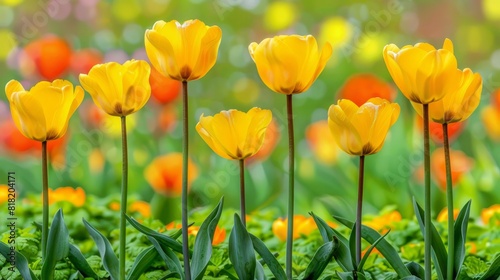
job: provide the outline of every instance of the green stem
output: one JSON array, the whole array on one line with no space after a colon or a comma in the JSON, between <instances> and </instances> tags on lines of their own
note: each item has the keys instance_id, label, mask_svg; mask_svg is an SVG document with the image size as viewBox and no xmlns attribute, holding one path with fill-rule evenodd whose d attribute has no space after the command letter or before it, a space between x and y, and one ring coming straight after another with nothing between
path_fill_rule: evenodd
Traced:
<instances>
[{"instance_id":1,"label":"green stem","mask_svg":"<svg viewBox=\"0 0 500 280\"><path fill-rule=\"evenodd\" d=\"M356 265L360 265L359 264L361 260L361 239L362 217L362 210L363 194L364 172L364 162L365 156L363 155L361 156L360 157L359 168L358 191L357 209L356 228Z\"/></svg>"},{"instance_id":2,"label":"green stem","mask_svg":"<svg viewBox=\"0 0 500 280\"><path fill-rule=\"evenodd\" d=\"M431 280L432 274L431 268L432 270L431 249L432 251L431 242L432 244L431 235L431 199L430 176L430 158L429 135L429 123L428 104L422 104L423 108L424 134L424 158L425 180L425 191L424 189L425 196L424 198L425 202L424 209L425 207L424 220L424 225L425 229L424 236L424 250L425 280Z\"/></svg>"},{"instance_id":3,"label":"green stem","mask_svg":"<svg viewBox=\"0 0 500 280\"><path fill-rule=\"evenodd\" d=\"M48 236L48 214L49 210L48 191L48 182L47 161L48 163L47 154L47 141L43 141L42 144L42 192L43 206L43 210L42 217L43 215L42 226L42 262L45 260L46 248Z\"/></svg>"},{"instance_id":4,"label":"green stem","mask_svg":"<svg viewBox=\"0 0 500 280\"><path fill-rule=\"evenodd\" d=\"M246 211L245 194L245 190L244 171L244 159L240 159L239 161L240 177L240 208L241 220L242 224L246 227Z\"/></svg>"},{"instance_id":5,"label":"green stem","mask_svg":"<svg viewBox=\"0 0 500 280\"><path fill-rule=\"evenodd\" d=\"M122 175L121 198L121 204L120 208L121 216L120 221L119 254L119 267L120 279L123 280L125 279L126 252L126 222L127 204L128 182L128 156L127 139L126 120L126 116L121 116L122 143Z\"/></svg>"},{"instance_id":6,"label":"green stem","mask_svg":"<svg viewBox=\"0 0 500 280\"><path fill-rule=\"evenodd\" d=\"M286 95L287 99L287 111L288 127L289 149L289 177L288 210L287 240L286 249L286 273L289 280L293 279L292 278L292 261L293 239L293 230L294 208L294 138L293 119L292 96L291 94Z\"/></svg>"},{"instance_id":7,"label":"green stem","mask_svg":"<svg viewBox=\"0 0 500 280\"><path fill-rule=\"evenodd\" d=\"M449 148L448 129L448 124L443 122L442 126L444 139L445 167L446 165L446 190L447 194L448 222L448 249L447 272L447 280L453 280L454 262L454 254L455 256L454 247L454 211L453 194L453 190L451 172L450 152Z\"/></svg>"},{"instance_id":8,"label":"green stem","mask_svg":"<svg viewBox=\"0 0 500 280\"><path fill-rule=\"evenodd\" d=\"M183 155L182 172L182 185L181 206L182 234L183 256L184 267L185 277L186 280L191 280L191 275L189 259L188 234L188 215L187 198L188 192L187 188L188 168L188 86L187 81L182 81L183 97L183 127L182 150Z\"/></svg>"}]
</instances>

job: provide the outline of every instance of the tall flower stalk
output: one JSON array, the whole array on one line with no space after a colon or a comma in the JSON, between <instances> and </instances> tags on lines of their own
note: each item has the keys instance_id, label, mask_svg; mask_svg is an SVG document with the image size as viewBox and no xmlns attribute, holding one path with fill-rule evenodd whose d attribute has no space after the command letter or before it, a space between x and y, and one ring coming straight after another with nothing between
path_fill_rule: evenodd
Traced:
<instances>
[{"instance_id":1,"label":"tall flower stalk","mask_svg":"<svg viewBox=\"0 0 500 280\"><path fill-rule=\"evenodd\" d=\"M283 35L265 39L259 43L254 42L249 45L249 52L256 65L260 77L266 86L275 92L287 95L287 118L289 141L289 172L288 203L287 208L288 220L286 254L286 272L288 279L292 279L293 224L294 208L294 147L293 116L292 95L301 93L309 89L312 84L323 70L332 53L332 46L327 42L320 52L315 38L310 35L305 36L293 35Z\"/></svg>"},{"instance_id":2,"label":"tall flower stalk","mask_svg":"<svg viewBox=\"0 0 500 280\"><path fill-rule=\"evenodd\" d=\"M212 68L216 61L222 34L221 29L217 26L208 26L196 19L186 21L182 24L175 20L168 22L162 21L158 21L154 24L152 29L148 29L145 33L145 48L148 56L154 68L163 75L182 82L183 88L183 141L182 146L183 154L182 189L181 202L182 230L184 271L186 280L190 280L191 276L189 259L188 236L188 207L187 203L188 189L188 149L189 145L188 138L189 117L188 106L188 89L187 82L202 78Z\"/></svg>"},{"instance_id":3,"label":"tall flower stalk","mask_svg":"<svg viewBox=\"0 0 500 280\"><path fill-rule=\"evenodd\" d=\"M150 67L147 62L139 60L128 60L123 65L113 62L95 65L89 72L88 75L81 74L79 78L82 85L91 96L95 104L109 115L113 116L120 117L121 123L122 157L122 173L121 192L120 215L119 256L119 276L120 280L125 280L126 250L126 222L128 187L128 153L126 120L126 116L136 112L144 106L148 100L151 94L150 83L149 85Z\"/></svg>"},{"instance_id":4,"label":"tall flower stalk","mask_svg":"<svg viewBox=\"0 0 500 280\"><path fill-rule=\"evenodd\" d=\"M328 113L328 124L336 142L343 151L351 155L359 156L359 169L358 192L355 233L355 260L358 265L361 260L361 240L362 218L362 208L364 185L364 170L365 156L377 153L383 146L387 134L391 126L397 121L400 111L399 105L380 98L372 98L359 107L349 99L340 99L336 105L330 106Z\"/></svg>"},{"instance_id":5,"label":"tall flower stalk","mask_svg":"<svg viewBox=\"0 0 500 280\"><path fill-rule=\"evenodd\" d=\"M69 81L61 80L55 80L52 82L43 81L38 83L29 90L25 90L21 84L15 80L11 80L6 84L5 91L10 104L11 113L14 123L21 133L27 138L41 142L42 148L42 199L43 203L42 222L42 259L45 259L47 247L49 210L48 191L48 168L47 145L48 141L60 138L65 134L68 126L69 120L78 107L82 103L84 92L80 86L74 87Z\"/></svg>"}]
</instances>

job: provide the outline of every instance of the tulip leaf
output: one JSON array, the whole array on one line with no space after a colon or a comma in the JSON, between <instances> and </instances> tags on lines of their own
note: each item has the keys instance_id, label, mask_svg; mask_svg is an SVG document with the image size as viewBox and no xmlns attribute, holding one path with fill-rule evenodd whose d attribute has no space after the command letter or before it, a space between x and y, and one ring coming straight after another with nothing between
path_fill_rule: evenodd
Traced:
<instances>
[{"instance_id":1,"label":"tulip leaf","mask_svg":"<svg viewBox=\"0 0 500 280\"><path fill-rule=\"evenodd\" d=\"M144 250L137 256L135 261L129 273L126 278L128 280L138 280L141 276L151 265L154 260L158 257L158 253L154 246L151 246Z\"/></svg>"},{"instance_id":2,"label":"tulip leaf","mask_svg":"<svg viewBox=\"0 0 500 280\"><path fill-rule=\"evenodd\" d=\"M358 265L356 261L356 241L355 226L356 228L355 222L351 228L351 230L349 238L349 247L351 254L351 260L355 271L360 271L362 270L358 269Z\"/></svg>"},{"instance_id":3,"label":"tulip leaf","mask_svg":"<svg viewBox=\"0 0 500 280\"><path fill-rule=\"evenodd\" d=\"M496 258L492 261L490 266L488 270L483 274L479 280L499 279L500 277L500 254L498 254Z\"/></svg>"},{"instance_id":4,"label":"tulip leaf","mask_svg":"<svg viewBox=\"0 0 500 280\"><path fill-rule=\"evenodd\" d=\"M266 278L263 266L262 265L260 262L256 262L256 266L255 277L256 280L265 280Z\"/></svg>"},{"instance_id":5,"label":"tulip leaf","mask_svg":"<svg viewBox=\"0 0 500 280\"><path fill-rule=\"evenodd\" d=\"M438 232L434 226L431 221L431 245L433 250L433 254L434 264L437 274L438 279L441 280L447 279L447 252L441 237ZM419 223L422 234L425 234L424 210L423 210L415 199L413 201L414 207L417 219Z\"/></svg>"},{"instance_id":6,"label":"tulip leaf","mask_svg":"<svg viewBox=\"0 0 500 280\"><path fill-rule=\"evenodd\" d=\"M85 277L90 277L94 279L98 279L98 276L90 266L89 264L81 252L78 247L72 244L69 244L69 251L68 258L78 271Z\"/></svg>"},{"instance_id":7,"label":"tulip leaf","mask_svg":"<svg viewBox=\"0 0 500 280\"><path fill-rule=\"evenodd\" d=\"M372 251L377 245L380 242L388 235L390 231L387 231L384 235L380 237L374 242L371 245L365 253L361 260L360 261L358 268L358 271L363 271L363 267L365 263Z\"/></svg>"},{"instance_id":8,"label":"tulip leaf","mask_svg":"<svg viewBox=\"0 0 500 280\"><path fill-rule=\"evenodd\" d=\"M150 236L148 236L148 238L155 248L166 264L170 271L177 274L176 278L177 277L181 279L184 279L184 275L182 267L178 258L175 254L167 245L159 243L156 239Z\"/></svg>"},{"instance_id":9,"label":"tulip leaf","mask_svg":"<svg viewBox=\"0 0 500 280\"><path fill-rule=\"evenodd\" d=\"M465 246L468 224L469 216L470 212L471 200L469 200L464 206L459 213L455 222L454 227L454 247L455 251L454 262L454 272L453 279L456 279L460 273L461 268L463 263L465 259Z\"/></svg>"},{"instance_id":10,"label":"tulip leaf","mask_svg":"<svg viewBox=\"0 0 500 280\"><path fill-rule=\"evenodd\" d=\"M249 234L251 239L255 250L263 259L265 263L266 263L270 270L277 279L287 279L287 277L282 267L279 263L275 257L269 250L264 243L258 238L250 233Z\"/></svg>"},{"instance_id":11,"label":"tulip leaf","mask_svg":"<svg viewBox=\"0 0 500 280\"><path fill-rule=\"evenodd\" d=\"M400 257L398 253L391 244L384 239L382 239L377 246L378 251L381 253L393 268L400 278L406 277L411 275L410 271L406 267ZM377 231L362 224L362 238L372 244L382 236ZM355 223L350 222L345 219L333 216L336 220L343 224L347 227L351 227Z\"/></svg>"},{"instance_id":12,"label":"tulip leaf","mask_svg":"<svg viewBox=\"0 0 500 280\"><path fill-rule=\"evenodd\" d=\"M421 279L424 279L425 277L425 271L423 267L417 263L413 262L410 262L406 264L406 266L412 275L416 276Z\"/></svg>"},{"instance_id":13,"label":"tulip leaf","mask_svg":"<svg viewBox=\"0 0 500 280\"><path fill-rule=\"evenodd\" d=\"M324 242L326 243L330 241L335 237L337 238L339 242L337 250L334 253L334 257L337 262L341 268L345 271L350 271L354 270L354 269L351 257L351 253L348 246L349 242L344 236L334 229L333 229L322 219L311 212L310 214L313 218L320 232Z\"/></svg>"},{"instance_id":14,"label":"tulip leaf","mask_svg":"<svg viewBox=\"0 0 500 280\"><path fill-rule=\"evenodd\" d=\"M409 276L407 276L403 278L400 279L402 280L420 280L424 278L420 278L413 275Z\"/></svg>"},{"instance_id":15,"label":"tulip leaf","mask_svg":"<svg viewBox=\"0 0 500 280\"><path fill-rule=\"evenodd\" d=\"M0 242L0 254L2 254L6 259L6 264L7 264L11 265L9 260L11 256L11 252L14 252L15 264L15 266L21 275L23 279L28 280L38 280L38 279L29 267L27 259L19 252L15 251L11 251L11 246L8 245L2 242Z\"/></svg>"},{"instance_id":16,"label":"tulip leaf","mask_svg":"<svg viewBox=\"0 0 500 280\"><path fill-rule=\"evenodd\" d=\"M200 227L198 233L197 233L193 250L191 265L191 272L194 280L201 280L209 263L212 253L212 242L215 230L219 221L222 212L224 199L222 197L217 205L203 222Z\"/></svg>"},{"instance_id":17,"label":"tulip leaf","mask_svg":"<svg viewBox=\"0 0 500 280\"><path fill-rule=\"evenodd\" d=\"M256 259L255 254L250 236L239 218L238 214L234 214L234 226L231 232L229 240L229 258L240 280L254 280L256 267Z\"/></svg>"},{"instance_id":18,"label":"tulip leaf","mask_svg":"<svg viewBox=\"0 0 500 280\"><path fill-rule=\"evenodd\" d=\"M314 280L318 279L331 260L333 256L335 251L339 246L339 242L337 238L333 237L332 241L330 241L321 245L314 255L307 268L302 279L305 280Z\"/></svg>"},{"instance_id":19,"label":"tulip leaf","mask_svg":"<svg viewBox=\"0 0 500 280\"><path fill-rule=\"evenodd\" d=\"M340 279L345 280L353 280L355 279L353 275L355 272L356 274L356 279L361 280L366 280L366 278L363 273L355 271L350 271L352 272L336 272L337 275Z\"/></svg>"},{"instance_id":20,"label":"tulip leaf","mask_svg":"<svg viewBox=\"0 0 500 280\"><path fill-rule=\"evenodd\" d=\"M173 250L177 252L182 253L182 244L178 242L175 238L160 233L148 228L148 227L142 225L133 218L126 216L126 218L131 225L139 231L144 234L148 236L150 236L154 238L160 243L165 245L169 247Z\"/></svg>"},{"instance_id":21,"label":"tulip leaf","mask_svg":"<svg viewBox=\"0 0 500 280\"><path fill-rule=\"evenodd\" d=\"M64 258L68 256L69 250L69 235L68 230L64 222L63 214L60 208L55 215L51 224L47 239L47 245L45 254L45 258L42 266L41 277L43 279L53 279L56 263Z\"/></svg>"},{"instance_id":22,"label":"tulip leaf","mask_svg":"<svg viewBox=\"0 0 500 280\"><path fill-rule=\"evenodd\" d=\"M104 269L109 273L111 280L119 280L119 262L117 257L113 250L111 245L107 238L97 230L84 219L82 219L85 226L90 235L96 244L101 257Z\"/></svg>"}]
</instances>

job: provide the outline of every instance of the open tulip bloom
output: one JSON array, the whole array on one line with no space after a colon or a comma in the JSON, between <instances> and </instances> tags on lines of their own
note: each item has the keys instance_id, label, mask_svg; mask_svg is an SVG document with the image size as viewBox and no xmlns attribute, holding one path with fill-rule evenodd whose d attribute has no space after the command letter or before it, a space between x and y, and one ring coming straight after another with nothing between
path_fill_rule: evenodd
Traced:
<instances>
[{"instance_id":1,"label":"open tulip bloom","mask_svg":"<svg viewBox=\"0 0 500 280\"><path fill-rule=\"evenodd\" d=\"M358 107L355 103L347 99L343 99L339 100L337 105L330 106L328 113L328 123L332 133L337 143L342 150L351 155L355 155L360 157L358 194L356 228L356 262L358 266L361 259L361 227L364 172L364 157L378 152L382 147L390 127L397 121L400 111L399 105L377 97L369 99L366 103Z\"/></svg>"},{"instance_id":2,"label":"open tulip bloom","mask_svg":"<svg viewBox=\"0 0 500 280\"><path fill-rule=\"evenodd\" d=\"M16 126L23 135L27 138L42 142L42 189L43 205L42 238L42 258L45 258L48 234L48 184L47 161L47 141L58 139L65 134L68 126L69 120L82 101L84 94L83 89L79 86L74 87L71 82L64 80L55 80L52 82L43 81L38 83L29 90L25 90L21 84L15 80L11 80L6 85L5 90L10 106L12 117Z\"/></svg>"},{"instance_id":3,"label":"open tulip bloom","mask_svg":"<svg viewBox=\"0 0 500 280\"><path fill-rule=\"evenodd\" d=\"M239 161L240 171L240 211L242 224L246 225L245 216L246 218L244 175L244 160L254 155L259 151L263 144L266 131L272 119L272 115L271 111L254 107L246 113L236 110L223 111L213 116L201 116L200 120L196 126L196 130L202 138L213 151L223 158L237 160Z\"/></svg>"},{"instance_id":4,"label":"open tulip bloom","mask_svg":"<svg viewBox=\"0 0 500 280\"><path fill-rule=\"evenodd\" d=\"M254 42L249 45L249 52L256 65L258 73L262 81L272 90L278 93L285 94L287 99L287 111L289 146L289 182L288 207L288 217L294 217L294 139L292 95L307 91L323 70L328 60L332 54L332 46L327 42L320 51L319 49L316 40L312 35L303 36L295 35L282 35L271 38L267 38L259 43ZM293 218L289 218L288 223L286 265L286 270L288 278L292 277L293 222Z\"/></svg>"}]
</instances>

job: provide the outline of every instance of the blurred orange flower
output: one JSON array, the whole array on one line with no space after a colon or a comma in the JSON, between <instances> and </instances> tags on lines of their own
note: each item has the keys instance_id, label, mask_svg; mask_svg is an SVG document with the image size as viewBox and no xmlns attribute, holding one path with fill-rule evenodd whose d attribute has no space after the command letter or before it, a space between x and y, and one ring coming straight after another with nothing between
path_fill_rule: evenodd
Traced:
<instances>
[{"instance_id":1,"label":"blurred orange flower","mask_svg":"<svg viewBox=\"0 0 500 280\"><path fill-rule=\"evenodd\" d=\"M113 203L112 201L109 205L109 207L111 210L118 211L120 210L120 203L115 201Z\"/></svg>"},{"instance_id":2,"label":"blurred orange flower","mask_svg":"<svg viewBox=\"0 0 500 280\"><path fill-rule=\"evenodd\" d=\"M9 187L9 186L2 184L0 184L0 205L8 201Z\"/></svg>"},{"instance_id":3,"label":"blurred orange flower","mask_svg":"<svg viewBox=\"0 0 500 280\"><path fill-rule=\"evenodd\" d=\"M481 217L482 221L485 225L489 225L491 222L496 220L496 225L500 225L500 204L495 204L487 208L484 208L481 212ZM491 219L493 218L494 220Z\"/></svg>"},{"instance_id":4,"label":"blurred orange flower","mask_svg":"<svg viewBox=\"0 0 500 280\"><path fill-rule=\"evenodd\" d=\"M338 99L349 99L359 107L365 103L371 98L375 97L379 97L390 101L390 102L394 101L396 95L396 91L394 87L390 84L380 79L376 76L372 74L358 74L350 77L340 89L338 95Z\"/></svg>"},{"instance_id":5,"label":"blurred orange flower","mask_svg":"<svg viewBox=\"0 0 500 280\"><path fill-rule=\"evenodd\" d=\"M448 220L448 209L449 208L445 207L440 212L437 217L437 221L440 222L447 222ZM455 221L457 218L459 213L459 209L453 209L453 213L454 219Z\"/></svg>"},{"instance_id":6,"label":"blurred orange flower","mask_svg":"<svg viewBox=\"0 0 500 280\"><path fill-rule=\"evenodd\" d=\"M151 93L154 100L161 104L170 103L176 99L180 92L182 83L180 81L172 79L173 78L163 76L157 69L151 66L151 71L149 79L149 82L151 86Z\"/></svg>"},{"instance_id":7,"label":"blurred orange flower","mask_svg":"<svg viewBox=\"0 0 500 280\"><path fill-rule=\"evenodd\" d=\"M20 59L20 65L21 71L27 76L33 76L34 73L46 80L53 80L57 78L61 78L68 68L70 64L71 56L71 49L67 41L54 35L49 35L32 42L26 45Z\"/></svg>"},{"instance_id":8,"label":"blurred orange flower","mask_svg":"<svg viewBox=\"0 0 500 280\"><path fill-rule=\"evenodd\" d=\"M83 189L79 187L75 188L69 187L61 187L54 190L50 188L48 190L49 205L61 201L66 201L72 203L74 206L79 207L85 205L86 195Z\"/></svg>"},{"instance_id":9,"label":"blurred orange flower","mask_svg":"<svg viewBox=\"0 0 500 280\"><path fill-rule=\"evenodd\" d=\"M495 141L500 141L500 107L493 106L489 105L484 107L481 113L481 117L485 130L491 139Z\"/></svg>"},{"instance_id":10,"label":"blurred orange flower","mask_svg":"<svg viewBox=\"0 0 500 280\"><path fill-rule=\"evenodd\" d=\"M72 53L70 64L70 68L72 73L77 77L81 74L88 74L88 73L92 67L103 62L103 56L98 50L94 49L82 49L76 51Z\"/></svg>"},{"instance_id":11,"label":"blurred orange flower","mask_svg":"<svg viewBox=\"0 0 500 280\"><path fill-rule=\"evenodd\" d=\"M395 225L393 224L402 220L402 217L400 213L396 210L390 212L373 218L372 220L364 222L363 223L367 226L384 234L390 229Z\"/></svg>"},{"instance_id":12,"label":"blurred orange flower","mask_svg":"<svg viewBox=\"0 0 500 280\"><path fill-rule=\"evenodd\" d=\"M170 153L156 158L147 166L144 172L145 177L148 182L156 192L165 196L180 196L182 189L182 153ZM189 176L188 181L188 186L189 188L193 180L195 180L198 175L198 169L190 159L188 163Z\"/></svg>"},{"instance_id":13,"label":"blurred orange flower","mask_svg":"<svg viewBox=\"0 0 500 280\"><path fill-rule=\"evenodd\" d=\"M266 130L263 143L259 151L254 155L246 159L249 162L253 162L254 160L263 161L268 158L275 148L281 136L280 129L277 123L273 117L270 123Z\"/></svg>"},{"instance_id":14,"label":"blurred orange flower","mask_svg":"<svg viewBox=\"0 0 500 280\"><path fill-rule=\"evenodd\" d=\"M317 227L312 217L307 218L302 215L295 215L293 219L294 224L293 237L294 240L298 238L303 235L307 235L311 233ZM272 230L275 236L282 241L286 240L288 218L278 218L273 222L272 226Z\"/></svg>"},{"instance_id":15,"label":"blurred orange flower","mask_svg":"<svg viewBox=\"0 0 500 280\"><path fill-rule=\"evenodd\" d=\"M306 140L314 155L318 161L324 164L331 164L336 162L340 149L329 127L327 120L322 120L311 124L306 128Z\"/></svg>"},{"instance_id":16,"label":"blurred orange flower","mask_svg":"<svg viewBox=\"0 0 500 280\"><path fill-rule=\"evenodd\" d=\"M442 128L442 124L429 121L429 129L430 137L436 144L443 145L444 141L443 131ZM466 122L457 122L453 123L448 123L448 139L450 143L458 137L462 131L466 124ZM416 115L415 121L419 132L423 134L423 120L420 115Z\"/></svg>"},{"instance_id":17,"label":"blurred orange flower","mask_svg":"<svg viewBox=\"0 0 500 280\"><path fill-rule=\"evenodd\" d=\"M129 211L132 212L138 212L142 217L147 218L151 217L151 208L150 204L144 201L139 201L141 200L137 201L134 201L129 207Z\"/></svg>"},{"instance_id":18,"label":"blurred orange flower","mask_svg":"<svg viewBox=\"0 0 500 280\"><path fill-rule=\"evenodd\" d=\"M225 240L226 235L226 231L224 228L220 228L217 224L214 234L212 242L212 245L217 245L221 243ZM198 234L199 230L199 228L201 227L192 225L188 229L188 235L192 236L196 236ZM171 222L164 227L168 230L177 229L181 229L182 225L179 223L173 222Z\"/></svg>"},{"instance_id":19,"label":"blurred orange flower","mask_svg":"<svg viewBox=\"0 0 500 280\"><path fill-rule=\"evenodd\" d=\"M452 180L452 185L455 186L460 180L463 175L464 174L471 170L474 162L472 158L469 157L460 151L450 149L451 174ZM431 173L435 181L440 188L444 191L446 190L446 170L444 152L444 148L438 148L431 154Z\"/></svg>"}]
</instances>

